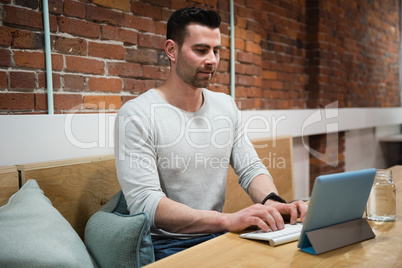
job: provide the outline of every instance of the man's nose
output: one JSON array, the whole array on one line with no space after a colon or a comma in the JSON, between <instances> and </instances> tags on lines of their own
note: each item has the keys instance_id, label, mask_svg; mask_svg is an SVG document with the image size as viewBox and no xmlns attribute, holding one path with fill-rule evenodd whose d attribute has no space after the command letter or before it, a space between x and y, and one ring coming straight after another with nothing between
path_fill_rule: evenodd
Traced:
<instances>
[{"instance_id":1,"label":"man's nose","mask_svg":"<svg viewBox=\"0 0 402 268\"><path fill-rule=\"evenodd\" d=\"M219 54L214 52L212 49L207 55L206 61L204 62L208 65L211 65L216 66L218 64L219 60Z\"/></svg>"}]
</instances>

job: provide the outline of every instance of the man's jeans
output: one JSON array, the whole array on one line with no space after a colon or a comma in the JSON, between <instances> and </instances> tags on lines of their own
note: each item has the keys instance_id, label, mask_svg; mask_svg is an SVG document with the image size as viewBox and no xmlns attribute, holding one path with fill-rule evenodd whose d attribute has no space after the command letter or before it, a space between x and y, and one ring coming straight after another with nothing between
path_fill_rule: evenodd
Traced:
<instances>
[{"instance_id":1,"label":"man's jeans","mask_svg":"<svg viewBox=\"0 0 402 268\"><path fill-rule=\"evenodd\" d=\"M200 237L197 237L189 239L174 239L163 237L152 237L152 241L154 249L155 255L155 260L158 260L176 253L211 239L226 232L217 233L204 236Z\"/></svg>"}]
</instances>

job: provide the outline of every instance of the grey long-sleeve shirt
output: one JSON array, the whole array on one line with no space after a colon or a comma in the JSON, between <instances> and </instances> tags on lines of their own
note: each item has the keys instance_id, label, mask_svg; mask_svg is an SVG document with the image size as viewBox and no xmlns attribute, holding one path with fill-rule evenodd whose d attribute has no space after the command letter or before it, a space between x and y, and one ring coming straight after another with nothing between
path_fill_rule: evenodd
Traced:
<instances>
[{"instance_id":1,"label":"grey long-sleeve shirt","mask_svg":"<svg viewBox=\"0 0 402 268\"><path fill-rule=\"evenodd\" d=\"M123 105L116 117L115 134L115 154L117 174L131 214L146 212L150 218L152 233L156 235L174 236L186 238L190 235L168 233L156 227L154 221L154 217L159 200L165 196L173 200L197 209L222 211L224 203L227 172L229 163L239 177L239 183L246 191L253 178L260 174L269 174L266 168L262 164L250 142L242 130L240 113L231 97L222 93L218 93L203 89L204 102L202 107L194 113L187 112L169 104L161 98L155 89L151 89L145 93Z\"/></svg>"}]
</instances>

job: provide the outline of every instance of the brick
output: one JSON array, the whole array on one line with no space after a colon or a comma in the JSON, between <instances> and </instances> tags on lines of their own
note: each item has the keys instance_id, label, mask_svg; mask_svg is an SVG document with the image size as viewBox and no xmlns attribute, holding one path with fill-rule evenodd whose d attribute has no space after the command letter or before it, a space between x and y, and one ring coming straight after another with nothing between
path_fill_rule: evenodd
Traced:
<instances>
[{"instance_id":1,"label":"brick","mask_svg":"<svg viewBox=\"0 0 402 268\"><path fill-rule=\"evenodd\" d=\"M134 14L149 18L151 18L155 20L162 20L162 9L158 7L145 3L137 1L133 1L131 4L131 10Z\"/></svg>"},{"instance_id":2,"label":"brick","mask_svg":"<svg viewBox=\"0 0 402 268\"><path fill-rule=\"evenodd\" d=\"M30 31L18 30L14 30L12 34L12 44L11 44L13 48L32 49L40 49L44 47L44 37L42 33L35 33Z\"/></svg>"},{"instance_id":3,"label":"brick","mask_svg":"<svg viewBox=\"0 0 402 268\"><path fill-rule=\"evenodd\" d=\"M224 60L229 60L230 58L230 50L225 48L222 48L219 53L220 58Z\"/></svg>"},{"instance_id":4,"label":"brick","mask_svg":"<svg viewBox=\"0 0 402 268\"><path fill-rule=\"evenodd\" d=\"M83 97L83 108L86 109L100 109L115 110L121 108L122 104L122 100L120 95L88 95Z\"/></svg>"},{"instance_id":5,"label":"brick","mask_svg":"<svg viewBox=\"0 0 402 268\"><path fill-rule=\"evenodd\" d=\"M247 97L247 88L243 86L236 86L235 91L235 97L238 98Z\"/></svg>"},{"instance_id":6,"label":"brick","mask_svg":"<svg viewBox=\"0 0 402 268\"><path fill-rule=\"evenodd\" d=\"M47 79L46 72L40 72L42 73L38 73L38 88L43 88L47 89ZM52 80L53 90L57 90L61 88L61 82L60 80L61 78L59 73L52 73Z\"/></svg>"},{"instance_id":7,"label":"brick","mask_svg":"<svg viewBox=\"0 0 402 268\"><path fill-rule=\"evenodd\" d=\"M250 65L246 65L246 74L258 76L260 77L262 74L262 70L260 66Z\"/></svg>"},{"instance_id":8,"label":"brick","mask_svg":"<svg viewBox=\"0 0 402 268\"><path fill-rule=\"evenodd\" d=\"M215 84L215 83L220 84L229 84L230 82L230 74L228 73L216 73L212 79L212 81L211 82Z\"/></svg>"},{"instance_id":9,"label":"brick","mask_svg":"<svg viewBox=\"0 0 402 268\"><path fill-rule=\"evenodd\" d=\"M124 95L125 96L121 96L121 98L122 104L126 103L126 102L135 98L137 97L135 96L131 96L133 95L128 96Z\"/></svg>"},{"instance_id":10,"label":"brick","mask_svg":"<svg viewBox=\"0 0 402 268\"><path fill-rule=\"evenodd\" d=\"M63 70L64 66L64 60L62 55L54 53L53 52L51 57L52 65L52 69L55 70L59 71Z\"/></svg>"},{"instance_id":11,"label":"brick","mask_svg":"<svg viewBox=\"0 0 402 268\"><path fill-rule=\"evenodd\" d=\"M170 8L174 10L176 10L190 6L190 3L185 1L179 0L171 0L170 3ZM168 5L169 7L169 2Z\"/></svg>"},{"instance_id":12,"label":"brick","mask_svg":"<svg viewBox=\"0 0 402 268\"><path fill-rule=\"evenodd\" d=\"M39 5L39 1L35 0L15 0L15 4L17 5L26 7L32 9L38 9Z\"/></svg>"},{"instance_id":13,"label":"brick","mask_svg":"<svg viewBox=\"0 0 402 268\"><path fill-rule=\"evenodd\" d=\"M105 71L104 69L104 65L103 61L81 57L73 56L66 56L65 61L66 59L66 70L69 72L78 72L94 74L103 75Z\"/></svg>"},{"instance_id":14,"label":"brick","mask_svg":"<svg viewBox=\"0 0 402 268\"><path fill-rule=\"evenodd\" d=\"M22 26L26 26L31 28L42 29L43 25L42 14L39 12L23 8L19 8L14 6L5 6L5 16L4 23Z\"/></svg>"},{"instance_id":15,"label":"brick","mask_svg":"<svg viewBox=\"0 0 402 268\"><path fill-rule=\"evenodd\" d=\"M89 87L86 89L93 91L114 92L121 92L122 88L122 79L118 78L114 78L94 77L90 77L89 76L87 86Z\"/></svg>"},{"instance_id":16,"label":"brick","mask_svg":"<svg viewBox=\"0 0 402 268\"><path fill-rule=\"evenodd\" d=\"M244 75L237 75L236 78L237 83L236 81L236 83L240 85L251 86L254 84L254 80L252 76Z\"/></svg>"},{"instance_id":17,"label":"brick","mask_svg":"<svg viewBox=\"0 0 402 268\"><path fill-rule=\"evenodd\" d=\"M65 0L64 7L64 11L65 15L66 15L79 18L85 18L85 4L80 2L69 0Z\"/></svg>"},{"instance_id":18,"label":"brick","mask_svg":"<svg viewBox=\"0 0 402 268\"><path fill-rule=\"evenodd\" d=\"M145 49L127 49L126 52L126 56L125 58L127 61L141 63L153 64L157 64L158 62L158 54L155 50Z\"/></svg>"},{"instance_id":19,"label":"brick","mask_svg":"<svg viewBox=\"0 0 402 268\"><path fill-rule=\"evenodd\" d=\"M87 42L85 39L75 38L71 38L59 36L52 36L51 38L51 42L52 50L63 54L74 55L78 55L83 56L87 55Z\"/></svg>"},{"instance_id":20,"label":"brick","mask_svg":"<svg viewBox=\"0 0 402 268\"><path fill-rule=\"evenodd\" d=\"M230 37L225 35L221 35L221 46L224 47L230 47Z\"/></svg>"},{"instance_id":21,"label":"brick","mask_svg":"<svg viewBox=\"0 0 402 268\"><path fill-rule=\"evenodd\" d=\"M0 49L0 66L5 67L11 67L11 51L7 49Z\"/></svg>"},{"instance_id":22,"label":"brick","mask_svg":"<svg viewBox=\"0 0 402 268\"><path fill-rule=\"evenodd\" d=\"M56 16L51 14L49 16L49 22L50 26L49 24L50 30L52 32L56 32L58 29L58 21Z\"/></svg>"},{"instance_id":23,"label":"brick","mask_svg":"<svg viewBox=\"0 0 402 268\"><path fill-rule=\"evenodd\" d=\"M244 39L242 40L247 40L248 36L248 34L247 30L240 28L236 26L235 27L235 38Z\"/></svg>"},{"instance_id":24,"label":"brick","mask_svg":"<svg viewBox=\"0 0 402 268\"><path fill-rule=\"evenodd\" d=\"M101 38L107 40L114 40L122 42L126 44L137 44L137 32L133 30L125 29L107 25L102 25L101 28Z\"/></svg>"},{"instance_id":25,"label":"brick","mask_svg":"<svg viewBox=\"0 0 402 268\"><path fill-rule=\"evenodd\" d=\"M123 62L110 62L112 63L107 63L108 73L108 74L113 76L128 77L141 77L142 73L141 67L140 64L135 63Z\"/></svg>"},{"instance_id":26,"label":"brick","mask_svg":"<svg viewBox=\"0 0 402 268\"><path fill-rule=\"evenodd\" d=\"M254 105L254 100L252 99L237 99L236 102L237 105L240 110L248 110L254 108L255 108Z\"/></svg>"},{"instance_id":27,"label":"brick","mask_svg":"<svg viewBox=\"0 0 402 268\"><path fill-rule=\"evenodd\" d=\"M62 17L58 17L58 23L60 32L71 33L69 34L75 35L92 38L98 38L100 35L100 25L96 23L90 22L85 21L72 18Z\"/></svg>"},{"instance_id":28,"label":"brick","mask_svg":"<svg viewBox=\"0 0 402 268\"><path fill-rule=\"evenodd\" d=\"M92 2L95 4L107 7L112 8L118 9L124 11L130 11L130 0L93 0Z\"/></svg>"},{"instance_id":29,"label":"brick","mask_svg":"<svg viewBox=\"0 0 402 268\"><path fill-rule=\"evenodd\" d=\"M155 32L155 23L152 19L139 17L137 16L125 13L124 16L124 26L135 29L135 30L147 32L151 32L151 33Z\"/></svg>"},{"instance_id":30,"label":"brick","mask_svg":"<svg viewBox=\"0 0 402 268\"><path fill-rule=\"evenodd\" d=\"M167 0L144 0L144 2L150 3L150 4L162 7L167 7L169 6L169 2L171 1ZM187 4L188 6L188 3Z\"/></svg>"},{"instance_id":31,"label":"brick","mask_svg":"<svg viewBox=\"0 0 402 268\"><path fill-rule=\"evenodd\" d=\"M263 71L262 76L263 79L274 80L277 78L277 72L267 71Z\"/></svg>"},{"instance_id":32,"label":"brick","mask_svg":"<svg viewBox=\"0 0 402 268\"><path fill-rule=\"evenodd\" d=\"M3 71L0 71L0 89L4 89L8 87L7 72Z\"/></svg>"},{"instance_id":33,"label":"brick","mask_svg":"<svg viewBox=\"0 0 402 268\"><path fill-rule=\"evenodd\" d=\"M246 41L246 51L249 52L259 55L263 54L262 53L262 51L261 46L249 41Z\"/></svg>"},{"instance_id":34,"label":"brick","mask_svg":"<svg viewBox=\"0 0 402 268\"><path fill-rule=\"evenodd\" d=\"M247 20L244 18L242 18L238 16L236 16L235 20L235 24L238 28L239 27L243 29L246 29L247 25Z\"/></svg>"},{"instance_id":35,"label":"brick","mask_svg":"<svg viewBox=\"0 0 402 268\"><path fill-rule=\"evenodd\" d=\"M160 67L154 66L146 65L142 67L143 72L143 76L144 78L157 79L166 80L169 74L170 70L170 68L166 67Z\"/></svg>"},{"instance_id":36,"label":"brick","mask_svg":"<svg viewBox=\"0 0 402 268\"><path fill-rule=\"evenodd\" d=\"M224 72L229 72L230 70L230 65L228 60L223 60L221 59L218 66L217 71Z\"/></svg>"},{"instance_id":37,"label":"brick","mask_svg":"<svg viewBox=\"0 0 402 268\"><path fill-rule=\"evenodd\" d=\"M262 95L261 89L257 87L251 87L247 89L247 97L261 97Z\"/></svg>"},{"instance_id":38,"label":"brick","mask_svg":"<svg viewBox=\"0 0 402 268\"><path fill-rule=\"evenodd\" d=\"M162 21L156 21L155 24L155 34L163 35L164 36L166 35L167 27L167 23Z\"/></svg>"},{"instance_id":39,"label":"brick","mask_svg":"<svg viewBox=\"0 0 402 268\"><path fill-rule=\"evenodd\" d=\"M45 67L45 53L41 52L35 52L37 51L32 52L28 51L14 51L14 61L16 65L17 66L21 67L34 68L44 69ZM63 60L61 55L56 54L52 54L52 69L59 70L63 69Z\"/></svg>"},{"instance_id":40,"label":"brick","mask_svg":"<svg viewBox=\"0 0 402 268\"><path fill-rule=\"evenodd\" d=\"M9 73L10 85L11 88L14 89L28 90L33 91L36 87L36 80L35 73L31 72L21 72L13 71Z\"/></svg>"},{"instance_id":41,"label":"brick","mask_svg":"<svg viewBox=\"0 0 402 268\"><path fill-rule=\"evenodd\" d=\"M253 54L248 52L239 51L238 53L237 51L237 58L239 62L250 63L256 63L254 62L255 58L253 56Z\"/></svg>"},{"instance_id":42,"label":"brick","mask_svg":"<svg viewBox=\"0 0 402 268\"><path fill-rule=\"evenodd\" d=\"M210 7L215 7L216 9L218 1L218 0L204 0L206 5Z\"/></svg>"},{"instance_id":43,"label":"brick","mask_svg":"<svg viewBox=\"0 0 402 268\"><path fill-rule=\"evenodd\" d=\"M82 98L81 94L64 94L57 93L53 94L53 106L55 111L76 110L80 110L82 106ZM46 110L48 109L47 100L47 94L37 93L33 95L35 95L35 110Z\"/></svg>"},{"instance_id":44,"label":"brick","mask_svg":"<svg viewBox=\"0 0 402 268\"><path fill-rule=\"evenodd\" d=\"M172 14L174 9L175 11L176 9L171 7L173 10L172 10L166 9L162 9L162 20L167 22L171 15L172 15ZM171 1L173 2L175 0Z\"/></svg>"},{"instance_id":45,"label":"brick","mask_svg":"<svg viewBox=\"0 0 402 268\"><path fill-rule=\"evenodd\" d=\"M121 60L125 58L125 50L124 46L120 45L110 44L100 43L94 42L90 42L89 45L89 56L104 58L113 59L117 59Z\"/></svg>"},{"instance_id":46,"label":"brick","mask_svg":"<svg viewBox=\"0 0 402 268\"><path fill-rule=\"evenodd\" d=\"M73 75L65 74L63 77L64 85L63 89L65 90L63 91L82 91L84 90L85 82L85 77L81 75Z\"/></svg>"},{"instance_id":47,"label":"brick","mask_svg":"<svg viewBox=\"0 0 402 268\"><path fill-rule=\"evenodd\" d=\"M13 29L5 26L0 26L0 45L3 46L10 46L12 42L12 35Z\"/></svg>"},{"instance_id":48,"label":"brick","mask_svg":"<svg viewBox=\"0 0 402 268\"><path fill-rule=\"evenodd\" d=\"M151 48L164 49L165 39L165 37L152 34L149 34L139 33L138 40L138 45L142 47L147 47ZM221 54L222 52L224 50L221 50Z\"/></svg>"},{"instance_id":49,"label":"brick","mask_svg":"<svg viewBox=\"0 0 402 268\"><path fill-rule=\"evenodd\" d=\"M136 93L140 94L146 92L147 90L155 87L155 81L153 80L142 80L136 79L126 78L123 80L124 84L124 91L127 91L131 93Z\"/></svg>"},{"instance_id":50,"label":"brick","mask_svg":"<svg viewBox=\"0 0 402 268\"><path fill-rule=\"evenodd\" d=\"M239 38L235 38L235 48L239 50L244 50L245 48L245 41Z\"/></svg>"},{"instance_id":51,"label":"brick","mask_svg":"<svg viewBox=\"0 0 402 268\"><path fill-rule=\"evenodd\" d=\"M63 0L50 0L52 1L48 1L48 5L49 11L50 14L61 15L63 12Z\"/></svg>"},{"instance_id":52,"label":"brick","mask_svg":"<svg viewBox=\"0 0 402 268\"><path fill-rule=\"evenodd\" d=\"M220 92L222 93L229 94L229 88L227 86L219 85L211 85L207 88L209 88L209 90L216 92Z\"/></svg>"},{"instance_id":53,"label":"brick","mask_svg":"<svg viewBox=\"0 0 402 268\"><path fill-rule=\"evenodd\" d=\"M47 105L47 94L41 93L34 93L36 94L32 94L34 98L34 109L38 111L46 111L48 106Z\"/></svg>"},{"instance_id":54,"label":"brick","mask_svg":"<svg viewBox=\"0 0 402 268\"><path fill-rule=\"evenodd\" d=\"M20 51L14 51L14 61L16 65L16 66L20 67L37 68L44 69L45 67L45 54L42 52L21 51Z\"/></svg>"},{"instance_id":55,"label":"brick","mask_svg":"<svg viewBox=\"0 0 402 268\"><path fill-rule=\"evenodd\" d=\"M82 104L82 98L81 94L55 94L53 95L54 101L54 109L57 110L78 110L81 108Z\"/></svg>"},{"instance_id":56,"label":"brick","mask_svg":"<svg viewBox=\"0 0 402 268\"><path fill-rule=\"evenodd\" d=\"M283 89L284 87L283 82L279 81L274 81L270 82L270 88L275 89Z\"/></svg>"},{"instance_id":57,"label":"brick","mask_svg":"<svg viewBox=\"0 0 402 268\"><path fill-rule=\"evenodd\" d=\"M112 25L121 26L123 25L124 21L123 13L122 12L118 12L107 8L87 5L86 10L86 19L89 20L101 23L107 23Z\"/></svg>"},{"instance_id":58,"label":"brick","mask_svg":"<svg viewBox=\"0 0 402 268\"><path fill-rule=\"evenodd\" d=\"M0 93L0 110L24 110L33 109L34 107L34 98L33 94L29 93Z\"/></svg>"}]
</instances>

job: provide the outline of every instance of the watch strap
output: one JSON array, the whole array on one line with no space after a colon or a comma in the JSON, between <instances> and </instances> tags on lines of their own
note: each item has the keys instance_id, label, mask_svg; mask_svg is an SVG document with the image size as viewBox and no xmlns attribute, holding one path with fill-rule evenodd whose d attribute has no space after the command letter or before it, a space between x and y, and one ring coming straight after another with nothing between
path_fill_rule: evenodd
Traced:
<instances>
[{"instance_id":1,"label":"watch strap","mask_svg":"<svg viewBox=\"0 0 402 268\"><path fill-rule=\"evenodd\" d=\"M270 199L281 203L288 203L285 200L275 193L273 192L272 192L266 196L261 203L262 204L264 205L266 201Z\"/></svg>"}]
</instances>

